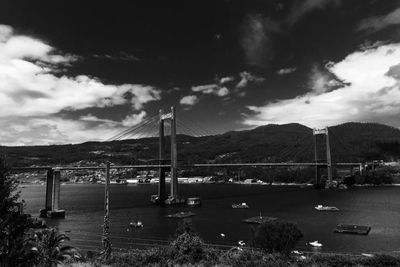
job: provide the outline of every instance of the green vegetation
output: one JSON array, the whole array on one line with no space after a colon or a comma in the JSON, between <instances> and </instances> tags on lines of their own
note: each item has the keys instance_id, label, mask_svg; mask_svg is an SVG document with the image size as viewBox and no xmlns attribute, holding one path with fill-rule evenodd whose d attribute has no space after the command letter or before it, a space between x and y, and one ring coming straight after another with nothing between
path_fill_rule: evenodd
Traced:
<instances>
[{"instance_id":1,"label":"green vegetation","mask_svg":"<svg viewBox=\"0 0 400 267\"><path fill-rule=\"evenodd\" d=\"M352 266L356 267L369 266L399 266L400 262L400 257L396 257L388 255L376 255L372 257L367 257L347 255L319 254L299 255L290 253L302 235L299 229L293 223L282 221L277 221L261 225L254 231L251 243L253 247L233 247L228 250L222 250L214 248L206 244L197 234L188 220L180 224L176 232L176 238L166 247L154 247L146 249L132 249L121 252L113 252L108 260L100 260L91 252L78 261L72 261L66 265L77 267L102 266L114 266L118 267L129 266L238 266L297 267L313 267L320 266L324 267L337 266Z\"/></svg>"},{"instance_id":2,"label":"green vegetation","mask_svg":"<svg viewBox=\"0 0 400 267\"><path fill-rule=\"evenodd\" d=\"M265 125L252 130L231 132L219 135L203 137L194 137L182 135L178 135L178 159L184 159L186 163L198 163L209 162L224 163L247 162L311 162L314 157L312 130L302 125L293 123L282 125ZM85 160L99 163L109 161L119 164L141 163L156 158L158 154L158 138L144 138L137 140L127 140L111 142L88 142L83 144L21 147L2 147L7 155L10 162L15 166L67 164ZM400 130L389 126L370 123L347 123L329 128L332 158L334 162L363 162L373 160L393 161L400 159ZM318 147L318 154L321 160L325 158L325 148L323 137L317 139ZM169 149L168 143L165 148Z\"/></svg>"},{"instance_id":3,"label":"green vegetation","mask_svg":"<svg viewBox=\"0 0 400 267\"><path fill-rule=\"evenodd\" d=\"M230 266L239 267L243 266L292 267L314 267L318 266L327 267L345 266L349 267L396 266L400 266L400 257L385 255L376 255L371 257L367 257L352 255L328 254L313 254L305 255L285 254L277 253L271 254L259 249L250 247L233 247L228 250L221 250L213 248L205 244L199 236L184 232L173 241L169 247L156 247L145 249L132 249L121 252L114 252L108 260L101 261L91 252L84 258L79 261L71 262L66 266L82 267L97 266L114 266L118 267L129 266Z\"/></svg>"},{"instance_id":4,"label":"green vegetation","mask_svg":"<svg viewBox=\"0 0 400 267\"><path fill-rule=\"evenodd\" d=\"M294 248L298 242L303 236L302 232L298 229L296 225L290 222L278 220L273 221L264 223L252 230L251 245L254 247L262 249L265 253L281 253L285 255L289 255Z\"/></svg>"},{"instance_id":5,"label":"green vegetation","mask_svg":"<svg viewBox=\"0 0 400 267\"><path fill-rule=\"evenodd\" d=\"M65 260L79 255L72 247L66 246L62 246L62 242L68 238L64 235L59 235L55 229L41 229L44 225L38 220L32 219L30 215L21 213L18 208L20 204L18 202L20 195L17 189L17 182L9 177L3 160L0 160L0 266L43 266L47 267L55 266Z\"/></svg>"}]
</instances>

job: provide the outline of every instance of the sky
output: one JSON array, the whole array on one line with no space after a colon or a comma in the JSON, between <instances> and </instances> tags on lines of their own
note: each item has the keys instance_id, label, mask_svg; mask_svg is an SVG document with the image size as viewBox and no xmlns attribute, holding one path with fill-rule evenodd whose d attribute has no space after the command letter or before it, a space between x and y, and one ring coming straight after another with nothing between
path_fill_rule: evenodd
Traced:
<instances>
[{"instance_id":1,"label":"sky","mask_svg":"<svg viewBox=\"0 0 400 267\"><path fill-rule=\"evenodd\" d=\"M243 0L99 1L57 1L3 0L0 12L0 145L41 145L79 143L89 141L102 141L157 114L161 108L166 112L174 105L179 120L190 122L206 133L221 133L232 130L248 129L268 124L300 123L309 127L318 128L349 122L376 122L400 128L400 0Z\"/></svg>"}]
</instances>

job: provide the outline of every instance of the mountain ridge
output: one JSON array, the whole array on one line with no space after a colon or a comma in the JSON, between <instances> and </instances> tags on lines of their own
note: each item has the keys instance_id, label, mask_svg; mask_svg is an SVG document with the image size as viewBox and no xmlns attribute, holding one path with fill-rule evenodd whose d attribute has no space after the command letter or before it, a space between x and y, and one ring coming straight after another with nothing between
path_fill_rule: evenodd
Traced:
<instances>
[{"instance_id":1,"label":"mountain ridge","mask_svg":"<svg viewBox=\"0 0 400 267\"><path fill-rule=\"evenodd\" d=\"M197 137L186 135L178 135L178 158L188 163L216 162L223 163L246 162L314 162L314 140L311 128L297 123L288 124L270 124L257 127L253 129L240 131L230 131L223 134L209 136ZM82 160L98 162L111 161L115 163L128 164L144 162L158 157L158 137L152 138L132 139L104 142L90 141L79 144L75 144L40 146L24 146L20 147L4 146L2 148L10 163L17 166L44 165L61 165L70 164ZM329 128L329 136L333 161L340 162L361 162L374 159L396 160L400 158L400 130L394 127L376 123L369 123L347 122ZM324 136L317 136L317 152L319 160L323 160L326 152ZM166 149L169 154L169 138L166 138Z\"/></svg>"}]
</instances>

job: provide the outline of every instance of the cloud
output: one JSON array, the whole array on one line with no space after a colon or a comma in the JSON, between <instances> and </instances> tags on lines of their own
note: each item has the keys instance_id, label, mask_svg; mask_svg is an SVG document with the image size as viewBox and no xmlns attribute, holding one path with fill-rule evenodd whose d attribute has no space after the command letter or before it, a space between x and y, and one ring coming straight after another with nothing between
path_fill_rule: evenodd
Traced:
<instances>
[{"instance_id":1,"label":"cloud","mask_svg":"<svg viewBox=\"0 0 400 267\"><path fill-rule=\"evenodd\" d=\"M246 71L242 71L244 72L239 73L239 75L241 79L236 86L236 88L243 88L247 86L249 82L253 82L258 83L265 81L265 78L256 76Z\"/></svg>"},{"instance_id":2,"label":"cloud","mask_svg":"<svg viewBox=\"0 0 400 267\"><path fill-rule=\"evenodd\" d=\"M265 18L259 14L251 14L247 16L242 25L242 33L240 41L242 48L244 49L246 61L248 65L262 66L265 64L265 60L269 58L273 55L272 38L272 34L280 31L279 24L269 18Z\"/></svg>"},{"instance_id":3,"label":"cloud","mask_svg":"<svg viewBox=\"0 0 400 267\"><path fill-rule=\"evenodd\" d=\"M112 54L101 54L103 55L95 54L93 56L94 58L103 59L114 60L131 61L135 62L136 61L140 61L141 59L132 54L128 53L129 52L120 51L120 52Z\"/></svg>"},{"instance_id":4,"label":"cloud","mask_svg":"<svg viewBox=\"0 0 400 267\"><path fill-rule=\"evenodd\" d=\"M322 9L333 3L337 4L341 1L335 0L307 0L303 1L298 1L292 8L289 14L286 19L286 22L290 25L294 24L295 23L308 13L317 9Z\"/></svg>"},{"instance_id":5,"label":"cloud","mask_svg":"<svg viewBox=\"0 0 400 267\"><path fill-rule=\"evenodd\" d=\"M313 79L316 81L314 90L295 98L282 100L259 107L253 106L247 107L256 114L247 117L243 123L247 125L263 125L269 123L285 123L298 122L313 127L322 127L350 121L376 121L400 127L400 79L400 43L381 46L363 51L354 52L338 63L330 63L327 67L330 72L343 82L342 87L329 91L324 91L323 82L318 82L321 78ZM330 79L323 81L330 83Z\"/></svg>"},{"instance_id":6,"label":"cloud","mask_svg":"<svg viewBox=\"0 0 400 267\"><path fill-rule=\"evenodd\" d=\"M0 125L7 125L7 128L0 131L1 145L19 146L24 145L44 145L55 144L78 143L90 140L97 141L102 141L125 129L120 124L99 122L87 123L89 122L84 121L60 118L55 116L37 117L0 117Z\"/></svg>"},{"instance_id":7,"label":"cloud","mask_svg":"<svg viewBox=\"0 0 400 267\"><path fill-rule=\"evenodd\" d=\"M146 112L144 111L139 112L141 113L128 115L122 120L122 125L127 127L131 127L138 124L143 120L146 115Z\"/></svg>"},{"instance_id":8,"label":"cloud","mask_svg":"<svg viewBox=\"0 0 400 267\"><path fill-rule=\"evenodd\" d=\"M219 96L224 96L228 94L229 94L229 92L228 88L224 87L219 86L221 85L213 84L210 84L206 85L192 86L192 91L195 92L200 92L204 94L211 94Z\"/></svg>"},{"instance_id":9,"label":"cloud","mask_svg":"<svg viewBox=\"0 0 400 267\"><path fill-rule=\"evenodd\" d=\"M397 8L391 12L386 15L382 16L376 16L364 19L360 22L356 29L358 31L368 31L375 32L385 28L389 26L396 25L400 24L400 8Z\"/></svg>"},{"instance_id":10,"label":"cloud","mask_svg":"<svg viewBox=\"0 0 400 267\"><path fill-rule=\"evenodd\" d=\"M219 80L219 84L222 85L233 81L236 79L232 76L226 76L228 77L223 77Z\"/></svg>"},{"instance_id":11,"label":"cloud","mask_svg":"<svg viewBox=\"0 0 400 267\"><path fill-rule=\"evenodd\" d=\"M80 116L79 120L81 121L88 122L98 122L105 123L118 124L117 122L112 120L106 119L102 119L95 116L91 114L86 114L88 115Z\"/></svg>"},{"instance_id":12,"label":"cloud","mask_svg":"<svg viewBox=\"0 0 400 267\"><path fill-rule=\"evenodd\" d=\"M220 87L222 88L219 88L216 94L219 96L225 96L229 94L229 92L228 88L224 87Z\"/></svg>"},{"instance_id":13,"label":"cloud","mask_svg":"<svg viewBox=\"0 0 400 267\"><path fill-rule=\"evenodd\" d=\"M296 71L297 69L296 67L292 67L290 68L284 68L280 69L277 71L275 72L279 75L284 75L292 73Z\"/></svg>"},{"instance_id":14,"label":"cloud","mask_svg":"<svg viewBox=\"0 0 400 267\"><path fill-rule=\"evenodd\" d=\"M39 122L44 121L48 122L52 120L58 123L48 124L54 127L42 127L41 130L49 129L48 134L54 133L56 127L61 127L62 118L57 118L56 114L62 111L78 110L95 107L100 108L121 105L129 105L135 110L142 109L145 103L160 99L160 90L151 86L136 84L125 84L119 85L105 84L98 79L84 75L79 75L75 77L70 77L60 74L60 68L67 67L80 58L74 55L61 53L55 48L38 39L28 36L16 34L11 26L0 25L0 120L16 125L15 131L21 128L21 124L17 127L17 122L30 118L34 121ZM95 120L94 116L85 116L78 120L66 120L66 125L72 125L75 121L74 129L80 129L85 125L91 125ZM41 144L51 139L38 135L37 143ZM96 121L103 125L105 131L110 122ZM90 135L80 140L87 141ZM11 116L15 120L6 120ZM4 131L8 131L8 127L3 127ZM78 141L71 136L71 141ZM34 126L29 123L25 125ZM72 131L68 131L68 136Z\"/></svg>"},{"instance_id":15,"label":"cloud","mask_svg":"<svg viewBox=\"0 0 400 267\"><path fill-rule=\"evenodd\" d=\"M191 88L193 92L201 92L205 94L209 94L216 93L219 87L217 84L209 84L205 85L192 86L192 88Z\"/></svg>"},{"instance_id":16,"label":"cloud","mask_svg":"<svg viewBox=\"0 0 400 267\"><path fill-rule=\"evenodd\" d=\"M180 104L185 105L191 106L197 103L198 101L198 97L195 95L187 95L189 96L185 96L180 100Z\"/></svg>"}]
</instances>

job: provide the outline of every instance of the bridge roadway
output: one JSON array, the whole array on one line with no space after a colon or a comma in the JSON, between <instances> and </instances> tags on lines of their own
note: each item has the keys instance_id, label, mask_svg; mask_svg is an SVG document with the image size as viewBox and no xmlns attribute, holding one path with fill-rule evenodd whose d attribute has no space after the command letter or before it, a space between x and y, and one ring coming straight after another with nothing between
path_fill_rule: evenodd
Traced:
<instances>
[{"instance_id":1,"label":"bridge roadway","mask_svg":"<svg viewBox=\"0 0 400 267\"><path fill-rule=\"evenodd\" d=\"M269 167L273 166L277 167L292 166L327 166L327 163L292 163L283 162L279 163L215 163L193 164L181 164L178 166L182 168L199 167ZM35 167L15 167L11 168L11 171L25 171L44 170L48 170L50 169L62 171L65 170L97 170L106 169L106 166L63 166L59 167L49 166L39 166ZM138 168L169 168L172 166L169 164L165 164L161 165L157 164L143 164L141 165L111 165L109 169L115 169ZM333 163L332 166L341 167L357 167L362 166L362 163Z\"/></svg>"}]
</instances>

